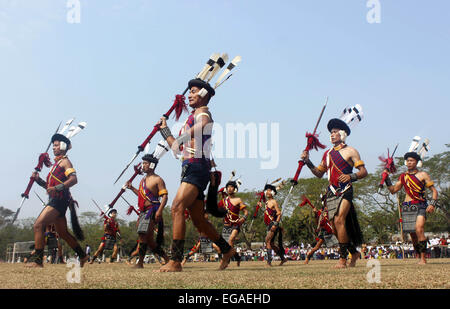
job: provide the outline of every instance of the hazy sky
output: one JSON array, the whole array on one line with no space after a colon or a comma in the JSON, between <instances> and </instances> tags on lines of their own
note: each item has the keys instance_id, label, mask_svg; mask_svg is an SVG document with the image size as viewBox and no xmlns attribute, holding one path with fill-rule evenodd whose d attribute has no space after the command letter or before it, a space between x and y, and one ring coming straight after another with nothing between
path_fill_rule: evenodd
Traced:
<instances>
[{"instance_id":1,"label":"hazy sky","mask_svg":"<svg viewBox=\"0 0 450 309\"><path fill-rule=\"evenodd\" d=\"M209 0L145 1L81 0L80 23L67 23L67 0L0 0L0 140L2 145L0 175L0 205L16 210L39 153L44 151L58 123L73 117L89 124L84 132L74 138L69 156L77 170L79 182L71 191L80 204L80 211L96 210L89 199L93 198L103 205L109 203L132 173L131 168L115 187L112 183L157 121L213 52L226 52L232 57L241 54L242 60L232 78L219 89L210 106L216 125L223 127L228 123L279 125L279 163L276 169L261 170L261 152L254 158L220 158L216 160L226 179L233 168L242 176L243 189L261 188L268 179L293 177L301 151L306 145L305 133L313 129L325 97L329 96L328 106L318 130L322 142L330 145L326 123L331 118L338 117L345 107L361 104L366 118L352 132L347 142L358 149L370 173L380 164L377 157L400 142L398 155L405 153L414 135L430 138L431 155L444 151L449 139L447 124L449 111L450 55L450 3L445 0L425 1L381 0L380 23L368 23L366 16L369 11L366 0L318 0L298 1ZM171 202L179 184L180 162L166 154L156 170L166 181ZM18 219L37 216L41 207L33 192ZM123 218L127 207L120 200L116 206ZM312 152L312 161L318 165L322 152ZM35 185L33 189L46 199L44 190ZM306 167L300 177L312 177ZM152 141L152 148L161 137L159 132ZM131 201L137 201L128 191L125 196ZM43 177L49 172L45 167Z\"/></svg>"}]
</instances>

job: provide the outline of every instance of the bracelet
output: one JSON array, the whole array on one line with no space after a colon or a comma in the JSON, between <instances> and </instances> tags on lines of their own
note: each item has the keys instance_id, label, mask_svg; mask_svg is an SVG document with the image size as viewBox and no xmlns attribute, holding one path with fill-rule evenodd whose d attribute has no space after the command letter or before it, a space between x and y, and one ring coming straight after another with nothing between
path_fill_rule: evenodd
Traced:
<instances>
[{"instance_id":1,"label":"bracelet","mask_svg":"<svg viewBox=\"0 0 450 309\"><path fill-rule=\"evenodd\" d=\"M65 187L63 183L60 183L62 184L57 184L59 185L55 186L56 191L59 191L57 192L62 191L63 191Z\"/></svg>"},{"instance_id":2,"label":"bracelet","mask_svg":"<svg viewBox=\"0 0 450 309\"><path fill-rule=\"evenodd\" d=\"M357 175L356 173L352 173L351 175L350 173L350 179L353 183L354 182L358 180Z\"/></svg>"},{"instance_id":3,"label":"bracelet","mask_svg":"<svg viewBox=\"0 0 450 309\"><path fill-rule=\"evenodd\" d=\"M43 179L39 178L36 180L36 183L40 186L45 188L46 187L46 183Z\"/></svg>"},{"instance_id":4,"label":"bracelet","mask_svg":"<svg viewBox=\"0 0 450 309\"><path fill-rule=\"evenodd\" d=\"M166 141L168 137L172 136L172 134L169 128L170 127L165 127L161 129L160 130L161 134Z\"/></svg>"},{"instance_id":5,"label":"bracelet","mask_svg":"<svg viewBox=\"0 0 450 309\"><path fill-rule=\"evenodd\" d=\"M432 199L430 203L431 206L436 207L437 201L438 200Z\"/></svg>"},{"instance_id":6,"label":"bracelet","mask_svg":"<svg viewBox=\"0 0 450 309\"><path fill-rule=\"evenodd\" d=\"M305 163L306 163L307 167L312 170L316 167L315 166L311 161L309 158Z\"/></svg>"}]
</instances>

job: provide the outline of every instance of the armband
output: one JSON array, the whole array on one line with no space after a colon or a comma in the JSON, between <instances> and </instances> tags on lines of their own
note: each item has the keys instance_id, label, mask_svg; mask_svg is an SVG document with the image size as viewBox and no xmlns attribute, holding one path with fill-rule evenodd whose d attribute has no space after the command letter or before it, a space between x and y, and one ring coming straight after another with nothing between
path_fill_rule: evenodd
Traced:
<instances>
[{"instance_id":1,"label":"armband","mask_svg":"<svg viewBox=\"0 0 450 309\"><path fill-rule=\"evenodd\" d=\"M279 226L279 222L277 221L275 221L274 224L274 226L278 227Z\"/></svg>"},{"instance_id":2,"label":"armband","mask_svg":"<svg viewBox=\"0 0 450 309\"><path fill-rule=\"evenodd\" d=\"M322 166L324 165L319 165L317 168L319 171L323 173L327 171L326 167Z\"/></svg>"},{"instance_id":3,"label":"armband","mask_svg":"<svg viewBox=\"0 0 450 309\"><path fill-rule=\"evenodd\" d=\"M43 179L39 178L36 180L35 180L38 185L45 188L47 185L47 184Z\"/></svg>"},{"instance_id":4,"label":"armband","mask_svg":"<svg viewBox=\"0 0 450 309\"><path fill-rule=\"evenodd\" d=\"M70 175L75 173L76 175L76 172L74 168L70 168L66 170L64 174L65 174L66 178L67 177Z\"/></svg>"},{"instance_id":5,"label":"armband","mask_svg":"<svg viewBox=\"0 0 450 309\"><path fill-rule=\"evenodd\" d=\"M353 183L354 182L358 180L357 175L356 173L352 173L351 175L350 173L350 179Z\"/></svg>"},{"instance_id":6,"label":"armband","mask_svg":"<svg viewBox=\"0 0 450 309\"><path fill-rule=\"evenodd\" d=\"M427 185L424 185L428 188L434 185L434 183L435 182L431 181L425 184Z\"/></svg>"},{"instance_id":7,"label":"armband","mask_svg":"<svg viewBox=\"0 0 450 309\"><path fill-rule=\"evenodd\" d=\"M430 203L431 206L436 207L437 205L437 200L433 199L432 199Z\"/></svg>"},{"instance_id":8,"label":"armband","mask_svg":"<svg viewBox=\"0 0 450 309\"><path fill-rule=\"evenodd\" d=\"M55 186L56 191L60 192L58 191L63 191L65 187L63 183L59 184Z\"/></svg>"},{"instance_id":9,"label":"armband","mask_svg":"<svg viewBox=\"0 0 450 309\"><path fill-rule=\"evenodd\" d=\"M309 158L305 163L309 169L313 170L315 167L315 166Z\"/></svg>"},{"instance_id":10,"label":"armband","mask_svg":"<svg viewBox=\"0 0 450 309\"><path fill-rule=\"evenodd\" d=\"M169 128L170 127L167 127L160 129L160 132L164 139L167 140L168 137L172 136L172 134Z\"/></svg>"},{"instance_id":11,"label":"armband","mask_svg":"<svg viewBox=\"0 0 450 309\"><path fill-rule=\"evenodd\" d=\"M247 215L244 215L243 217L245 221L246 221L248 217L248 213Z\"/></svg>"},{"instance_id":12,"label":"armband","mask_svg":"<svg viewBox=\"0 0 450 309\"><path fill-rule=\"evenodd\" d=\"M355 161L354 167L357 168L366 164L361 160L360 160L356 162Z\"/></svg>"},{"instance_id":13,"label":"armband","mask_svg":"<svg viewBox=\"0 0 450 309\"><path fill-rule=\"evenodd\" d=\"M392 186L392 182L389 176L387 176L387 178L385 180L386 186L388 187Z\"/></svg>"},{"instance_id":14,"label":"armband","mask_svg":"<svg viewBox=\"0 0 450 309\"><path fill-rule=\"evenodd\" d=\"M168 191L165 189L161 190L158 192L159 197L160 196L165 195L168 195Z\"/></svg>"},{"instance_id":15,"label":"armband","mask_svg":"<svg viewBox=\"0 0 450 309\"><path fill-rule=\"evenodd\" d=\"M179 146L180 145L181 145L189 141L190 141L191 137L189 133L183 133L183 134L176 138L176 140Z\"/></svg>"}]
</instances>

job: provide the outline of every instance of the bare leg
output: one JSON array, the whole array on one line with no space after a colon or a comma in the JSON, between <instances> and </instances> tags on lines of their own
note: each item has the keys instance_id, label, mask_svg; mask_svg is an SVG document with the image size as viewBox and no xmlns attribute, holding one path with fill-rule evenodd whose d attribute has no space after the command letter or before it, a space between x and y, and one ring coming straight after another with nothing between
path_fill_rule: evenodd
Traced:
<instances>
[{"instance_id":1,"label":"bare leg","mask_svg":"<svg viewBox=\"0 0 450 309\"><path fill-rule=\"evenodd\" d=\"M56 230L59 236L66 241L66 242L71 248L75 250L77 247L80 248L80 246L78 242L75 237L68 232L67 227L67 222L65 217L58 217L55 222L55 224ZM80 268L81 266L82 268L89 258L87 255L83 257L80 256Z\"/></svg>"},{"instance_id":2,"label":"bare leg","mask_svg":"<svg viewBox=\"0 0 450 309\"><path fill-rule=\"evenodd\" d=\"M306 259L304 263L304 264L308 264L309 262L310 257L321 247L324 242L324 240L320 238L315 247L307 254Z\"/></svg>"},{"instance_id":3,"label":"bare leg","mask_svg":"<svg viewBox=\"0 0 450 309\"><path fill-rule=\"evenodd\" d=\"M345 225L346 219L347 216L350 209L351 203L347 200L343 199L341 203L339 208L339 212L335 215L334 220L333 220L337 238L338 238L339 243L348 243L349 241ZM335 268L346 268L346 264L347 256L343 257L341 256L337 265L335 265Z\"/></svg>"},{"instance_id":4,"label":"bare leg","mask_svg":"<svg viewBox=\"0 0 450 309\"><path fill-rule=\"evenodd\" d=\"M50 224L55 222L56 218L59 216L59 212L55 209L47 205L42 211L36 221L33 227L34 231L35 245L35 250L39 253L40 250L44 250L45 242L45 237L44 235L45 231L45 227ZM33 262L26 265L28 267L43 267L42 260L38 256L38 262Z\"/></svg>"},{"instance_id":5,"label":"bare leg","mask_svg":"<svg viewBox=\"0 0 450 309\"><path fill-rule=\"evenodd\" d=\"M196 186L188 183L183 182L180 186L175 197L171 207L173 227L173 240L184 241L186 226L184 215L185 209L194 204L199 192ZM181 261L171 259L170 261L159 269L160 272L178 272L182 271Z\"/></svg>"},{"instance_id":6,"label":"bare leg","mask_svg":"<svg viewBox=\"0 0 450 309\"><path fill-rule=\"evenodd\" d=\"M416 225L416 233L418 242L422 242L426 241L426 238L424 233L425 217L423 216L417 216ZM425 255L426 255L426 252L420 252L420 260L418 264L420 265L424 265L427 263Z\"/></svg>"}]
</instances>

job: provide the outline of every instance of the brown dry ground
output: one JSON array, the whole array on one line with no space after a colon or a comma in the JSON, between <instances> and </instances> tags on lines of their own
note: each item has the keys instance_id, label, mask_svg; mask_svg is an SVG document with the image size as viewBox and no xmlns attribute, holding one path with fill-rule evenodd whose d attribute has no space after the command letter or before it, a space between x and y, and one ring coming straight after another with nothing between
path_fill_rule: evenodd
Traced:
<instances>
[{"instance_id":1,"label":"brown dry ground","mask_svg":"<svg viewBox=\"0 0 450 309\"><path fill-rule=\"evenodd\" d=\"M49 288L76 289L172 289L176 288L181 289L278 289L325 288L329 289L366 288L408 289L412 288L427 289L450 289L450 259L437 259L429 260L426 266L417 266L417 260L379 260L381 265L381 283L368 283L366 277L369 270L367 266L367 260L359 260L355 268L341 269L333 269L334 261L311 261L309 265L305 265L301 262L290 261L281 267L275 266L271 268L266 267L264 262L243 262L239 269L233 261L225 271L217 271L218 263L187 263L182 273L157 273L153 271L159 269L159 264L147 264L144 269L134 269L124 263L86 265L81 271L81 283L68 283L66 277L69 268L65 265L45 265L44 269L27 268L22 264L0 263L0 288L7 289L13 288L20 289L45 289Z\"/></svg>"}]
</instances>

